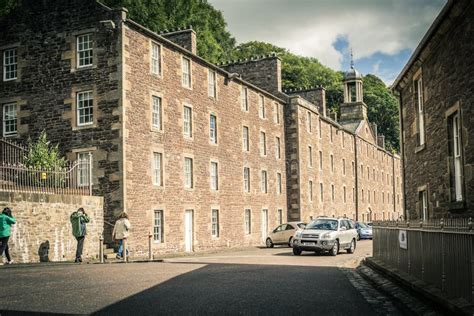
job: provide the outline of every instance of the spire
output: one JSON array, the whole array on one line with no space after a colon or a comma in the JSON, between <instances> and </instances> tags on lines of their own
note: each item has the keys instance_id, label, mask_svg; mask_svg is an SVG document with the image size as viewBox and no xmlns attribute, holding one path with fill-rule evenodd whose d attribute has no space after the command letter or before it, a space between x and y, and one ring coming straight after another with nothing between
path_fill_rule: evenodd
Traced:
<instances>
[{"instance_id":1,"label":"spire","mask_svg":"<svg viewBox=\"0 0 474 316\"><path fill-rule=\"evenodd\" d=\"M353 53L353 49L351 47L351 57L350 66L352 70L354 67Z\"/></svg>"}]
</instances>

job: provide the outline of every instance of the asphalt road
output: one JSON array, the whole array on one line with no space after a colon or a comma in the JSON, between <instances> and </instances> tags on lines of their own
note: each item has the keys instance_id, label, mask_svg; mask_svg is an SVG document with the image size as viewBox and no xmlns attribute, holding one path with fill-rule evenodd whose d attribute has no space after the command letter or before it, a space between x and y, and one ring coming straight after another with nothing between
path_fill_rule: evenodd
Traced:
<instances>
[{"instance_id":1,"label":"asphalt road","mask_svg":"<svg viewBox=\"0 0 474 316\"><path fill-rule=\"evenodd\" d=\"M343 253L336 257L314 255L292 256L290 248L261 249L257 248L206 255L168 259L163 263L97 264L33 265L25 267L0 267L0 315L33 313L38 315L42 313L122 315L193 314L285 315L292 314L331 315L376 315L376 309L349 280L348 273L357 263L360 257L371 254L371 241L364 241L359 243L356 253L352 255Z\"/></svg>"}]
</instances>

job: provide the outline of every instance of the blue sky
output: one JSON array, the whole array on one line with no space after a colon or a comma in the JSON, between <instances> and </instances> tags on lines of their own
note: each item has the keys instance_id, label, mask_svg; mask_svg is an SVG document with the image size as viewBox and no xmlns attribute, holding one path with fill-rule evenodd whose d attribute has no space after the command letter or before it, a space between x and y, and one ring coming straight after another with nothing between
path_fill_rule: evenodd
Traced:
<instances>
[{"instance_id":1,"label":"blue sky","mask_svg":"<svg viewBox=\"0 0 474 316\"><path fill-rule=\"evenodd\" d=\"M388 86L392 83L407 61L425 33L444 5L447 0L208 0L215 8L222 11L228 24L228 28L239 43L255 40L268 42L287 49L298 55L316 57L324 64L336 70L348 69L350 62L350 51L352 47L355 63L355 67L364 74L372 73L383 79Z\"/></svg>"}]
</instances>

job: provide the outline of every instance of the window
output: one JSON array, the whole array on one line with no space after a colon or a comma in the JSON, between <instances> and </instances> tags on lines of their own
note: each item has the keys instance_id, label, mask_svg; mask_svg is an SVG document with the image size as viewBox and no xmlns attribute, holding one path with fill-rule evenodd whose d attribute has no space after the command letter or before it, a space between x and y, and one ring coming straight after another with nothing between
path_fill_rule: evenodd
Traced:
<instances>
[{"instance_id":1,"label":"window","mask_svg":"<svg viewBox=\"0 0 474 316\"><path fill-rule=\"evenodd\" d=\"M265 132L260 132L260 145L261 151L260 149L261 155L266 155L266 136Z\"/></svg>"},{"instance_id":2,"label":"window","mask_svg":"<svg viewBox=\"0 0 474 316\"><path fill-rule=\"evenodd\" d=\"M319 151L319 170L323 170L323 155L322 151Z\"/></svg>"},{"instance_id":3,"label":"window","mask_svg":"<svg viewBox=\"0 0 474 316\"><path fill-rule=\"evenodd\" d=\"M91 152L78 152L77 155L78 166L77 169L77 176L78 186L81 187L85 186L89 186L90 180L90 170L92 162L92 156Z\"/></svg>"},{"instance_id":4,"label":"window","mask_svg":"<svg viewBox=\"0 0 474 316\"><path fill-rule=\"evenodd\" d=\"M352 172L354 178L355 176L355 164L353 160L352 162Z\"/></svg>"},{"instance_id":5,"label":"window","mask_svg":"<svg viewBox=\"0 0 474 316\"><path fill-rule=\"evenodd\" d=\"M365 176L364 175L364 168L362 164L361 165L360 169L361 173L361 177Z\"/></svg>"},{"instance_id":6,"label":"window","mask_svg":"<svg viewBox=\"0 0 474 316\"><path fill-rule=\"evenodd\" d=\"M451 196L451 201L463 201L462 170L462 155L461 132L461 128L459 112L456 112L448 118L449 152L452 159L450 159ZM397 186L398 184L398 177L397 179Z\"/></svg>"},{"instance_id":7,"label":"window","mask_svg":"<svg viewBox=\"0 0 474 316\"><path fill-rule=\"evenodd\" d=\"M93 91L86 91L77 93L77 125L80 126L90 125L93 124Z\"/></svg>"},{"instance_id":8,"label":"window","mask_svg":"<svg viewBox=\"0 0 474 316\"><path fill-rule=\"evenodd\" d=\"M417 107L417 119L418 144L419 146L424 145L425 141L425 137L424 116L424 103L423 86L422 77L420 76L419 78L414 81L415 87L415 94L416 100L415 100Z\"/></svg>"},{"instance_id":9,"label":"window","mask_svg":"<svg viewBox=\"0 0 474 316\"><path fill-rule=\"evenodd\" d=\"M16 103L11 103L7 104L3 104L3 135L4 137L17 135L17 110Z\"/></svg>"},{"instance_id":10,"label":"window","mask_svg":"<svg viewBox=\"0 0 474 316\"><path fill-rule=\"evenodd\" d=\"M184 106L183 116L183 120L184 124L183 125L184 136L189 137L189 138L192 137L192 108L188 106Z\"/></svg>"},{"instance_id":11,"label":"window","mask_svg":"<svg viewBox=\"0 0 474 316\"><path fill-rule=\"evenodd\" d=\"M334 127L330 126L330 141L332 144L333 140L333 128Z\"/></svg>"},{"instance_id":12,"label":"window","mask_svg":"<svg viewBox=\"0 0 474 316\"><path fill-rule=\"evenodd\" d=\"M373 202L375 205L376 201L376 193L377 192L373 191Z\"/></svg>"},{"instance_id":13,"label":"window","mask_svg":"<svg viewBox=\"0 0 474 316\"><path fill-rule=\"evenodd\" d=\"M245 209L245 233L247 234L251 234L251 210L249 209Z\"/></svg>"},{"instance_id":14,"label":"window","mask_svg":"<svg viewBox=\"0 0 474 316\"><path fill-rule=\"evenodd\" d=\"M352 199L355 204L355 189L353 186L352 191L352 195L353 199Z\"/></svg>"},{"instance_id":15,"label":"window","mask_svg":"<svg viewBox=\"0 0 474 316\"><path fill-rule=\"evenodd\" d=\"M428 211L428 205L427 194L426 190L422 190L424 191L419 191L419 202L420 218L425 221L426 219L427 221L429 216Z\"/></svg>"},{"instance_id":16,"label":"window","mask_svg":"<svg viewBox=\"0 0 474 316\"><path fill-rule=\"evenodd\" d=\"M370 180L370 167L367 167L367 179Z\"/></svg>"},{"instance_id":17,"label":"window","mask_svg":"<svg viewBox=\"0 0 474 316\"><path fill-rule=\"evenodd\" d=\"M17 79L17 62L18 64L17 55L17 50L16 48L14 49L9 49L4 51L3 54L3 80L6 81L13 80Z\"/></svg>"},{"instance_id":18,"label":"window","mask_svg":"<svg viewBox=\"0 0 474 316\"><path fill-rule=\"evenodd\" d=\"M274 103L274 122L275 124L279 124L280 122L280 113L279 108L280 108L278 103Z\"/></svg>"},{"instance_id":19,"label":"window","mask_svg":"<svg viewBox=\"0 0 474 316\"><path fill-rule=\"evenodd\" d=\"M324 192L323 183L320 183L320 202L323 202L324 198Z\"/></svg>"},{"instance_id":20,"label":"window","mask_svg":"<svg viewBox=\"0 0 474 316\"><path fill-rule=\"evenodd\" d=\"M311 112L307 111L307 129L310 134L312 131L312 117Z\"/></svg>"},{"instance_id":21,"label":"window","mask_svg":"<svg viewBox=\"0 0 474 316\"><path fill-rule=\"evenodd\" d=\"M77 66L78 68L90 66L93 64L93 48L91 34L86 34L77 37Z\"/></svg>"},{"instance_id":22,"label":"window","mask_svg":"<svg viewBox=\"0 0 474 316\"><path fill-rule=\"evenodd\" d=\"M267 183L267 171L263 170L261 172L261 190L263 193L267 193L268 192Z\"/></svg>"},{"instance_id":23,"label":"window","mask_svg":"<svg viewBox=\"0 0 474 316\"><path fill-rule=\"evenodd\" d=\"M188 157L186 157L185 160L184 172L185 182L185 188L193 188L193 159Z\"/></svg>"},{"instance_id":24,"label":"window","mask_svg":"<svg viewBox=\"0 0 474 316\"><path fill-rule=\"evenodd\" d=\"M282 175L281 173L277 173L277 194L282 194Z\"/></svg>"},{"instance_id":25,"label":"window","mask_svg":"<svg viewBox=\"0 0 474 316\"><path fill-rule=\"evenodd\" d=\"M190 59L183 57L182 58L182 86L187 88L191 88L191 63Z\"/></svg>"},{"instance_id":26,"label":"window","mask_svg":"<svg viewBox=\"0 0 474 316\"><path fill-rule=\"evenodd\" d=\"M243 134L242 138L243 150L248 152L249 150L249 128L247 126L243 126Z\"/></svg>"},{"instance_id":27,"label":"window","mask_svg":"<svg viewBox=\"0 0 474 316\"><path fill-rule=\"evenodd\" d=\"M210 131L209 129L210 136L210 140L212 144L217 144L217 123L216 116L212 114L210 116Z\"/></svg>"},{"instance_id":28,"label":"window","mask_svg":"<svg viewBox=\"0 0 474 316\"><path fill-rule=\"evenodd\" d=\"M371 199L370 190L367 190L367 195L368 203L372 202L371 201Z\"/></svg>"},{"instance_id":29,"label":"window","mask_svg":"<svg viewBox=\"0 0 474 316\"><path fill-rule=\"evenodd\" d=\"M162 162L162 154L160 153L155 153L157 152L153 153L153 185L158 186L162 186L163 173Z\"/></svg>"},{"instance_id":30,"label":"window","mask_svg":"<svg viewBox=\"0 0 474 316\"><path fill-rule=\"evenodd\" d=\"M260 95L259 98L259 114L260 118L265 119L265 111L264 96Z\"/></svg>"},{"instance_id":31,"label":"window","mask_svg":"<svg viewBox=\"0 0 474 316\"><path fill-rule=\"evenodd\" d=\"M244 192L250 192L250 168L246 167L244 167Z\"/></svg>"},{"instance_id":32,"label":"window","mask_svg":"<svg viewBox=\"0 0 474 316\"><path fill-rule=\"evenodd\" d=\"M217 209L212 209L212 214L211 218L212 226L212 236L215 237L219 237L219 210Z\"/></svg>"},{"instance_id":33,"label":"window","mask_svg":"<svg viewBox=\"0 0 474 316\"><path fill-rule=\"evenodd\" d=\"M249 110L248 103L248 89L245 87L241 87L241 104L242 110L247 111Z\"/></svg>"},{"instance_id":34,"label":"window","mask_svg":"<svg viewBox=\"0 0 474 316\"><path fill-rule=\"evenodd\" d=\"M308 189L309 201L312 202L313 200L313 181L310 180L309 182Z\"/></svg>"},{"instance_id":35,"label":"window","mask_svg":"<svg viewBox=\"0 0 474 316\"><path fill-rule=\"evenodd\" d=\"M308 146L308 163L309 167L312 167L313 165L312 148L311 146Z\"/></svg>"},{"instance_id":36,"label":"window","mask_svg":"<svg viewBox=\"0 0 474 316\"><path fill-rule=\"evenodd\" d=\"M278 137L276 137L276 157L277 159L281 159L281 147L280 138Z\"/></svg>"},{"instance_id":37,"label":"window","mask_svg":"<svg viewBox=\"0 0 474 316\"><path fill-rule=\"evenodd\" d=\"M161 210L155 210L154 212L154 216L153 235L153 240L158 243L162 243L163 241L163 211Z\"/></svg>"},{"instance_id":38,"label":"window","mask_svg":"<svg viewBox=\"0 0 474 316\"><path fill-rule=\"evenodd\" d=\"M334 203L335 199L335 187L332 183L331 187L332 195L332 200Z\"/></svg>"},{"instance_id":39,"label":"window","mask_svg":"<svg viewBox=\"0 0 474 316\"><path fill-rule=\"evenodd\" d=\"M361 193L361 201L364 202L364 191L362 188Z\"/></svg>"},{"instance_id":40,"label":"window","mask_svg":"<svg viewBox=\"0 0 474 316\"><path fill-rule=\"evenodd\" d=\"M152 43L151 62L152 70L152 74L160 75L161 73L161 46L155 43Z\"/></svg>"},{"instance_id":41,"label":"window","mask_svg":"<svg viewBox=\"0 0 474 316\"><path fill-rule=\"evenodd\" d=\"M319 138L322 138L322 129L321 120L320 118L318 122L319 124Z\"/></svg>"},{"instance_id":42,"label":"window","mask_svg":"<svg viewBox=\"0 0 474 316\"><path fill-rule=\"evenodd\" d=\"M345 135L343 134L345 134L342 130L341 132L341 138L342 148L345 148Z\"/></svg>"},{"instance_id":43,"label":"window","mask_svg":"<svg viewBox=\"0 0 474 316\"><path fill-rule=\"evenodd\" d=\"M162 99L159 97L153 96L152 99L152 126L153 128L161 131L162 129Z\"/></svg>"},{"instance_id":44,"label":"window","mask_svg":"<svg viewBox=\"0 0 474 316\"><path fill-rule=\"evenodd\" d=\"M218 163L216 162L211 162L210 171L211 189L217 191L218 189Z\"/></svg>"},{"instance_id":45,"label":"window","mask_svg":"<svg viewBox=\"0 0 474 316\"><path fill-rule=\"evenodd\" d=\"M346 199L346 188L347 187L343 186L343 201L345 204L347 200Z\"/></svg>"},{"instance_id":46,"label":"window","mask_svg":"<svg viewBox=\"0 0 474 316\"><path fill-rule=\"evenodd\" d=\"M283 211L282 209L278 209L278 214L279 224L281 225L283 222Z\"/></svg>"},{"instance_id":47,"label":"window","mask_svg":"<svg viewBox=\"0 0 474 316\"><path fill-rule=\"evenodd\" d=\"M376 172L374 167L372 171L373 173L372 172L373 177L373 180L376 180Z\"/></svg>"},{"instance_id":48,"label":"window","mask_svg":"<svg viewBox=\"0 0 474 316\"><path fill-rule=\"evenodd\" d=\"M208 71L208 96L215 98L217 97L217 75L215 71L209 70Z\"/></svg>"},{"instance_id":49,"label":"window","mask_svg":"<svg viewBox=\"0 0 474 316\"><path fill-rule=\"evenodd\" d=\"M331 172L334 172L334 158L332 154L330 156L331 170Z\"/></svg>"},{"instance_id":50,"label":"window","mask_svg":"<svg viewBox=\"0 0 474 316\"><path fill-rule=\"evenodd\" d=\"M342 159L342 168L343 166L342 171L342 173L345 177L346 173L345 159Z\"/></svg>"}]
</instances>

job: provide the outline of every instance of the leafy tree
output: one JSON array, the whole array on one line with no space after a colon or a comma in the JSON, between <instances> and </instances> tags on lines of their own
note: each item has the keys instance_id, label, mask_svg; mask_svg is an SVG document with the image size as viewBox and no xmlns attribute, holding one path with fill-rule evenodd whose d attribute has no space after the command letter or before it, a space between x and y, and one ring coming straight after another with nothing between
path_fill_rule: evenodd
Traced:
<instances>
[{"instance_id":1,"label":"leafy tree","mask_svg":"<svg viewBox=\"0 0 474 316\"><path fill-rule=\"evenodd\" d=\"M36 168L47 169L62 168L67 165L67 160L63 157L61 157L58 144L53 147L47 139L47 133L43 130L40 135L37 141L33 142L30 137L28 140L28 147L29 149L27 154L24 158L24 163L27 167Z\"/></svg>"}]
</instances>

